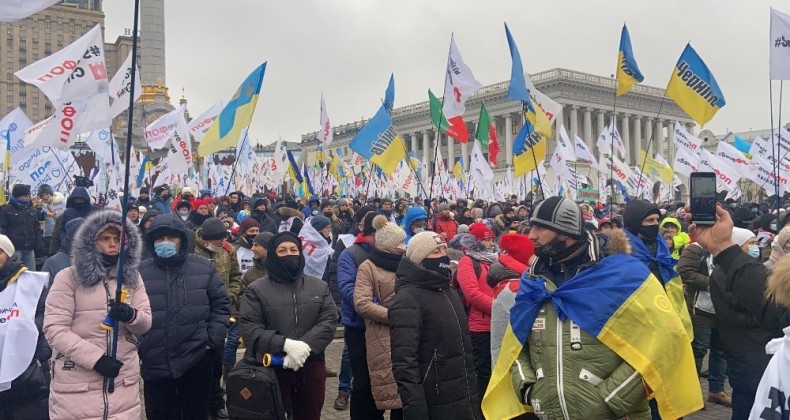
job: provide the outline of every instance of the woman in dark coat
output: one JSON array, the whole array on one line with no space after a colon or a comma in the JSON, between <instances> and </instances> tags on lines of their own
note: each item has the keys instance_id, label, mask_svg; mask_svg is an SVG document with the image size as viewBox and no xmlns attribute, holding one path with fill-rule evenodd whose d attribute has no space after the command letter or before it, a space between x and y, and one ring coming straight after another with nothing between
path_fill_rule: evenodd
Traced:
<instances>
[{"instance_id":1,"label":"woman in dark coat","mask_svg":"<svg viewBox=\"0 0 790 420\"><path fill-rule=\"evenodd\" d=\"M450 273L450 262L446 252L447 246L440 236L433 232L421 232L414 236L408 244L405 256L398 267L396 283L396 295L389 307L389 314L393 371L403 406L403 419L482 419L467 318L459 294L449 287Z\"/></svg>"},{"instance_id":2,"label":"woman in dark coat","mask_svg":"<svg viewBox=\"0 0 790 420\"><path fill-rule=\"evenodd\" d=\"M302 250L301 240L291 232L281 232L274 236L269 243L266 259L267 275L248 285L240 302L239 319L241 334L247 346L246 357L261 361L265 353L285 355L283 366L275 368L284 405L293 407L293 420L320 420L326 382L326 369L324 361L324 351L332 340L338 319L337 310L326 283L321 279L304 274L305 259Z\"/></svg>"}]
</instances>

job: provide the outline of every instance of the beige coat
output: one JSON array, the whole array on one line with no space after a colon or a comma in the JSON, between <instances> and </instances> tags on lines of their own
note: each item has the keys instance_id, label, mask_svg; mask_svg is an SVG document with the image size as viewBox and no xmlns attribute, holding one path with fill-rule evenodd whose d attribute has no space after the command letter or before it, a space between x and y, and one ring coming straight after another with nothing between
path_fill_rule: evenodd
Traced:
<instances>
[{"instance_id":1,"label":"beige coat","mask_svg":"<svg viewBox=\"0 0 790 420\"><path fill-rule=\"evenodd\" d=\"M370 260L366 260L359 266L354 291L354 303L356 311L365 319L366 333L367 360L372 392L377 408L381 410L400 409L402 405L392 370L392 365L390 341L390 334L387 308L383 305L395 297L395 284L396 274L385 270L375 265Z\"/></svg>"}]
</instances>

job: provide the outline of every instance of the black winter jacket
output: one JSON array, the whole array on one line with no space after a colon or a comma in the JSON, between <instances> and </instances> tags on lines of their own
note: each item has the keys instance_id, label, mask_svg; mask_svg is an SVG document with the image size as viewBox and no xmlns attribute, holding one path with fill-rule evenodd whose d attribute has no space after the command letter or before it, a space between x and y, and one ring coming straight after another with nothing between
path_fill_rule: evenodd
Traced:
<instances>
[{"instance_id":1,"label":"black winter jacket","mask_svg":"<svg viewBox=\"0 0 790 420\"><path fill-rule=\"evenodd\" d=\"M37 209L31 205L21 208L9 201L7 204L0 206L0 233L9 237L16 250L34 250L41 253L41 257L45 251L41 228L39 222L39 217L40 209ZM35 270L35 266L30 268Z\"/></svg>"},{"instance_id":2,"label":"black winter jacket","mask_svg":"<svg viewBox=\"0 0 790 420\"><path fill-rule=\"evenodd\" d=\"M783 335L782 329L790 325L790 312L779 308L773 303L766 300L764 296L766 282L768 275L767 268L756 259L743 252L736 244L714 256L715 267L711 276L710 285L711 298L714 305L722 345L729 358L738 358L753 354L764 354L765 345L769 340ZM765 357L764 361L766 365L769 357Z\"/></svg>"},{"instance_id":3,"label":"black winter jacket","mask_svg":"<svg viewBox=\"0 0 790 420\"><path fill-rule=\"evenodd\" d=\"M218 353L223 350L230 317L230 302L223 282L214 264L208 259L188 252L184 246L177 255L167 259L156 257L143 261L139 270L145 284L151 307L153 317L151 330L141 337L139 348L141 363L141 376L145 379L179 378L204 356L206 344ZM187 228L176 214L159 215L148 230L145 240L147 246L153 249L153 239L161 236L165 233L179 235L182 245L188 242Z\"/></svg>"},{"instance_id":4,"label":"black winter jacket","mask_svg":"<svg viewBox=\"0 0 790 420\"><path fill-rule=\"evenodd\" d=\"M396 282L396 297L390 302L388 315L390 323L391 351L393 371L402 403L404 418L415 419L482 419L470 337L466 314L458 293L449 287L449 280L422 268L404 256L398 268Z\"/></svg>"},{"instance_id":5,"label":"black winter jacket","mask_svg":"<svg viewBox=\"0 0 790 420\"><path fill-rule=\"evenodd\" d=\"M246 288L241 300L239 312L239 325L243 339L248 344L246 357L251 357L260 361L265 353L282 354L286 338L305 342L311 349L309 359L324 360L324 351L333 338L338 321L337 310L326 283L319 278L306 275L292 283L277 278L270 272L266 276L254 281Z\"/></svg>"}]
</instances>

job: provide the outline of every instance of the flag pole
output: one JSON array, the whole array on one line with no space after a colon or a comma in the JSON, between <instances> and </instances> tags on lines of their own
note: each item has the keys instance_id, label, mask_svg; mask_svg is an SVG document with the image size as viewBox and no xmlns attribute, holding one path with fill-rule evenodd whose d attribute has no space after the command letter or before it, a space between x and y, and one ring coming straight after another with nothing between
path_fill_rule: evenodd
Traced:
<instances>
[{"instance_id":1,"label":"flag pole","mask_svg":"<svg viewBox=\"0 0 790 420\"><path fill-rule=\"evenodd\" d=\"M126 246L125 232L128 220L125 216L129 205L129 201L126 197L126 192L128 189L130 174L130 160L128 156L131 152L132 145L133 117L135 94L129 95L129 102L127 126L126 152L127 158L125 163L124 186L124 199L121 204L122 208L120 239L120 249L118 261L117 276L117 281L115 295L115 302L121 302L123 297L122 293L122 289L124 277L124 270ZM134 6L135 8L134 13L132 37L132 58L131 69L130 92L135 92L136 66L138 40L139 20L140 0L134 0ZM111 321L113 334L112 332L111 352L110 357L117 360L117 350L119 334L119 323L115 320L108 317ZM115 377L105 378L106 382L107 392L113 393L115 389Z\"/></svg>"},{"instance_id":2,"label":"flag pole","mask_svg":"<svg viewBox=\"0 0 790 420\"><path fill-rule=\"evenodd\" d=\"M645 149L645 158L642 163L640 170L638 182L637 187L637 192L636 197L640 196L642 187L642 181L644 170L649 154L650 146L652 142L655 131L656 131L654 126ZM666 88L659 105L658 111L655 118L655 124L657 124L662 108L666 98ZM641 139L638 139L640 143L641 148Z\"/></svg>"},{"instance_id":3,"label":"flag pole","mask_svg":"<svg viewBox=\"0 0 790 420\"><path fill-rule=\"evenodd\" d=\"M436 131L433 163L430 190L428 196L428 217L431 218L432 209L433 189L436 172L436 165L437 157L441 136L441 129L440 129L442 117L444 116L443 105L444 105L447 80L446 73L447 71L447 64L445 69L445 77L441 103L442 105L440 115L436 122ZM447 63L449 65L450 56L452 49L453 35L451 32L451 42L448 48L448 58ZM442 184L441 178L441 174L439 174L439 183ZM449 137L448 135L448 141L451 141Z\"/></svg>"},{"instance_id":4,"label":"flag pole","mask_svg":"<svg viewBox=\"0 0 790 420\"><path fill-rule=\"evenodd\" d=\"M11 138L10 134L11 130L6 130L6 148L4 166L5 183L3 191L0 191L0 197L3 204L7 201L7 195L10 194L10 173L11 151Z\"/></svg>"},{"instance_id":5,"label":"flag pole","mask_svg":"<svg viewBox=\"0 0 790 420\"><path fill-rule=\"evenodd\" d=\"M237 163L238 162L241 151L244 147L244 145L248 140L249 124L245 132L245 136L241 144L237 149L234 154L235 158L233 163L232 170L226 190L225 195L228 195L231 186L234 182L235 175Z\"/></svg>"}]
</instances>

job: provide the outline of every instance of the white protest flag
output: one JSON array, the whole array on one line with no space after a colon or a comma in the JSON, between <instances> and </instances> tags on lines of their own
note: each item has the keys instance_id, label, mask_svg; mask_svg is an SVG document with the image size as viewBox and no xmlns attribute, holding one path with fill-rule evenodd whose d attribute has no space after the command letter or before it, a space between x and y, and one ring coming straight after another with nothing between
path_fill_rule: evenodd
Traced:
<instances>
[{"instance_id":1,"label":"white protest flag","mask_svg":"<svg viewBox=\"0 0 790 420\"><path fill-rule=\"evenodd\" d=\"M571 142L568 134L563 124L560 124L559 133L557 137L557 142L556 146L566 161L575 161L577 158L574 149L574 147Z\"/></svg>"},{"instance_id":2,"label":"white protest flag","mask_svg":"<svg viewBox=\"0 0 790 420\"><path fill-rule=\"evenodd\" d=\"M599 166L597 160L586 144L579 136L575 136L575 147L576 161L580 160L586 162L591 168Z\"/></svg>"},{"instance_id":3,"label":"white protest flag","mask_svg":"<svg viewBox=\"0 0 790 420\"><path fill-rule=\"evenodd\" d=\"M790 15L781 12L775 9L771 8L770 13L770 32L769 43L770 47L769 62L769 78L773 80L790 80Z\"/></svg>"},{"instance_id":4,"label":"white protest flag","mask_svg":"<svg viewBox=\"0 0 790 420\"><path fill-rule=\"evenodd\" d=\"M680 174L689 177L692 172L697 172L699 169L699 154L683 147L681 147L676 150L675 160L672 166L676 174Z\"/></svg>"},{"instance_id":5,"label":"white protest flag","mask_svg":"<svg viewBox=\"0 0 790 420\"><path fill-rule=\"evenodd\" d=\"M149 147L152 150L158 150L164 148L180 123L185 120L184 117L185 105L181 105L180 107L164 115L146 127L145 132L145 137Z\"/></svg>"},{"instance_id":6,"label":"white protest flag","mask_svg":"<svg viewBox=\"0 0 790 420\"><path fill-rule=\"evenodd\" d=\"M415 176L413 171L409 169L405 162L401 162L395 175L395 179L397 187L400 190L408 193L411 195L415 195L417 192L417 186Z\"/></svg>"},{"instance_id":7,"label":"white protest flag","mask_svg":"<svg viewBox=\"0 0 790 420\"><path fill-rule=\"evenodd\" d=\"M470 157L470 162L469 169L472 177L476 179L480 183L489 183L493 180L494 176L492 169L482 153L478 142L474 142L473 148Z\"/></svg>"},{"instance_id":8,"label":"white protest flag","mask_svg":"<svg viewBox=\"0 0 790 420\"><path fill-rule=\"evenodd\" d=\"M182 112L174 130L172 130L172 139L170 143L167 158L169 162L169 167L172 174L187 175L194 168L191 143L189 134L184 117Z\"/></svg>"},{"instance_id":9,"label":"white protest flag","mask_svg":"<svg viewBox=\"0 0 790 420\"><path fill-rule=\"evenodd\" d=\"M223 108L223 102L219 101L201 114L188 123L187 127L190 133L194 138L196 142L200 142L213 123L216 119Z\"/></svg>"},{"instance_id":10,"label":"white protest flag","mask_svg":"<svg viewBox=\"0 0 790 420\"><path fill-rule=\"evenodd\" d=\"M722 160L705 149L703 147L700 151L699 170L703 172L714 172L717 176L718 192L725 190L729 191L736 186L741 177L740 173Z\"/></svg>"},{"instance_id":11,"label":"white protest flag","mask_svg":"<svg viewBox=\"0 0 790 420\"><path fill-rule=\"evenodd\" d=\"M702 140L691 134L686 131L678 121L676 121L674 127L674 140L675 144L690 151L694 153L698 153L702 142Z\"/></svg>"},{"instance_id":12,"label":"white protest flag","mask_svg":"<svg viewBox=\"0 0 790 420\"><path fill-rule=\"evenodd\" d=\"M240 133L240 137L236 148L237 152L237 171L244 173L249 170L254 160L254 154L249 137L247 128L243 128Z\"/></svg>"},{"instance_id":13,"label":"white protest flag","mask_svg":"<svg viewBox=\"0 0 790 420\"><path fill-rule=\"evenodd\" d=\"M116 161L120 161L118 145L109 129L105 128L100 130L94 130L85 142L95 153L96 155L107 163L113 162L113 158Z\"/></svg>"},{"instance_id":14,"label":"white protest flag","mask_svg":"<svg viewBox=\"0 0 790 420\"><path fill-rule=\"evenodd\" d=\"M601 158L599 162L599 169L605 177L609 177L610 172L615 180L625 184L628 178L632 176L634 173L625 163L615 156L611 156L611 151L601 151Z\"/></svg>"},{"instance_id":15,"label":"white protest flag","mask_svg":"<svg viewBox=\"0 0 790 420\"><path fill-rule=\"evenodd\" d=\"M289 166L285 142L280 137L275 147L273 158L269 160L269 175L272 182L277 183L281 182L288 170Z\"/></svg>"},{"instance_id":16,"label":"white protest flag","mask_svg":"<svg viewBox=\"0 0 790 420\"><path fill-rule=\"evenodd\" d=\"M566 169L568 165L558 143L558 147L556 147L551 157L549 164L553 169L555 181L555 185L559 191L559 185L564 185L563 178L567 173Z\"/></svg>"},{"instance_id":17,"label":"white protest flag","mask_svg":"<svg viewBox=\"0 0 790 420\"><path fill-rule=\"evenodd\" d=\"M61 1L59 0L2 0L0 3L0 22L12 22L26 18Z\"/></svg>"},{"instance_id":18,"label":"white protest flag","mask_svg":"<svg viewBox=\"0 0 790 420\"><path fill-rule=\"evenodd\" d=\"M742 192L739 186L737 184L732 190L728 191L726 198L727 199L737 200L742 196Z\"/></svg>"},{"instance_id":19,"label":"white protest flag","mask_svg":"<svg viewBox=\"0 0 790 420\"><path fill-rule=\"evenodd\" d=\"M16 108L0 120L0 142L4 143L10 139L11 157L11 162L17 163L22 161L23 157L30 151L25 146L25 133L33 124L26 115L20 108ZM12 177L17 178L24 174L16 170L18 166L13 163L10 171ZM4 169L4 165L0 165Z\"/></svg>"},{"instance_id":20,"label":"white protest flag","mask_svg":"<svg viewBox=\"0 0 790 420\"><path fill-rule=\"evenodd\" d=\"M781 419L786 418L788 413L786 403L787 390L790 389L790 327L785 327L783 336L770 340L765 346L766 354L773 355L762 374L761 379L757 388L753 405L750 412L749 419Z\"/></svg>"},{"instance_id":21,"label":"white protest flag","mask_svg":"<svg viewBox=\"0 0 790 420\"><path fill-rule=\"evenodd\" d=\"M750 161L737 149L732 145L723 141L719 141L716 156L719 157L721 161L737 171L743 178L751 179L754 175L755 169Z\"/></svg>"},{"instance_id":22,"label":"white protest flag","mask_svg":"<svg viewBox=\"0 0 790 420\"><path fill-rule=\"evenodd\" d=\"M451 37L450 49L447 64L444 95L443 112L451 125L455 125L453 119L461 119L465 109L465 101L478 90L483 86L475 77L470 69L465 63L462 58L459 50L454 41L454 36Z\"/></svg>"},{"instance_id":23,"label":"white protest flag","mask_svg":"<svg viewBox=\"0 0 790 420\"><path fill-rule=\"evenodd\" d=\"M626 154L625 146L615 124L611 123L603 129L605 130L599 134L596 144L599 151L599 156L603 156L604 151L610 155L613 146L621 158L625 158Z\"/></svg>"},{"instance_id":24,"label":"white protest flag","mask_svg":"<svg viewBox=\"0 0 790 420\"><path fill-rule=\"evenodd\" d=\"M3 321L0 325L0 392L10 389L13 381L23 374L30 365L35 353L39 332L36 323L36 308L44 287L48 285L49 277L46 273L27 271L22 273L18 281L12 282L0 292L0 309Z\"/></svg>"},{"instance_id":25,"label":"white protest flag","mask_svg":"<svg viewBox=\"0 0 790 420\"><path fill-rule=\"evenodd\" d=\"M320 143L324 147L328 147L333 139L333 133L330 121L328 115L322 92L321 96L320 117L320 125L321 127L318 133L318 139Z\"/></svg>"},{"instance_id":26,"label":"white protest flag","mask_svg":"<svg viewBox=\"0 0 790 420\"><path fill-rule=\"evenodd\" d=\"M32 193L36 194L40 185L47 184L57 190L59 184L64 190L67 185L66 181L72 179L73 175L81 174L81 170L76 163L71 151L65 151L47 146L30 149L24 154L20 160L13 163L15 169L19 175L17 179L20 183L31 185Z\"/></svg>"},{"instance_id":27,"label":"white protest flag","mask_svg":"<svg viewBox=\"0 0 790 420\"><path fill-rule=\"evenodd\" d=\"M109 92L110 96L113 100L110 110L111 116L114 118L129 107L129 96L131 92L132 76L132 52L130 51L129 55L113 77L109 84ZM134 82L134 93L133 97L135 101L140 97L142 91L140 75L136 67L134 70L135 77Z\"/></svg>"}]
</instances>

